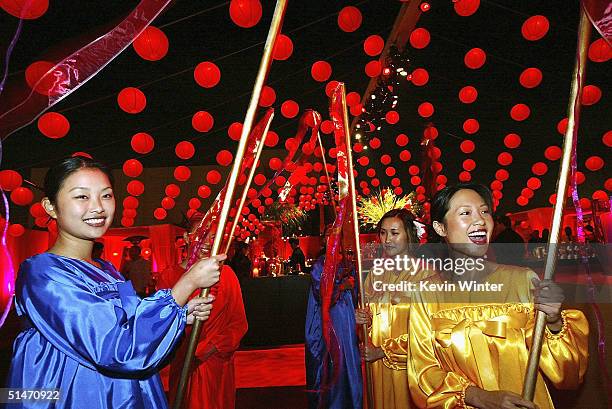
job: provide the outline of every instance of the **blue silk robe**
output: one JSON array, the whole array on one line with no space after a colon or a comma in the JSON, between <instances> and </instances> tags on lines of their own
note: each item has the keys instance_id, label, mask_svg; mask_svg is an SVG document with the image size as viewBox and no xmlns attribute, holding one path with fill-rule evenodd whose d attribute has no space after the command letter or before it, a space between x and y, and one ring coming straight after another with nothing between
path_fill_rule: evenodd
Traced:
<instances>
[{"instance_id":1,"label":"blue silk robe","mask_svg":"<svg viewBox=\"0 0 612 409\"><path fill-rule=\"evenodd\" d=\"M126 282L110 263L100 260L102 269L83 261L44 252L22 262L16 284L16 309L24 324L24 329L18 336L14 345L14 353L8 377L8 388L60 388L60 401L34 402L8 405L12 408L77 408L81 409L167 408L167 403L157 369L178 343L186 325L186 307L178 307L169 290L161 290L149 297L141 299L136 295L130 282Z\"/></svg>"},{"instance_id":2,"label":"blue silk robe","mask_svg":"<svg viewBox=\"0 0 612 409\"><path fill-rule=\"evenodd\" d=\"M333 296L337 301L331 305L330 314L331 320L334 331L337 336L342 356L342 364L339 375L335 382L323 397L324 392L320 390L321 386L326 348L323 338L320 291L320 283L324 260L323 256L314 265L311 272L312 283L308 301L305 330L305 348L307 387L309 391L309 408L316 408L319 404L320 399L325 399L325 408L336 409L362 409L363 389L361 367L361 361L356 330L355 307L356 290L347 289ZM335 287L340 286L342 269L336 274ZM331 365L329 370L331 374Z\"/></svg>"}]
</instances>

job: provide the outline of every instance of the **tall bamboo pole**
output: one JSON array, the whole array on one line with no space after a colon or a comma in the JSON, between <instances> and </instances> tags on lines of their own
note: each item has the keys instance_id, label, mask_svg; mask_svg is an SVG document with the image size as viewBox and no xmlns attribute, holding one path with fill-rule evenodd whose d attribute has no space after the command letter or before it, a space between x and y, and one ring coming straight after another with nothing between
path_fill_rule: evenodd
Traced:
<instances>
[{"instance_id":1,"label":"tall bamboo pole","mask_svg":"<svg viewBox=\"0 0 612 409\"><path fill-rule=\"evenodd\" d=\"M557 258L557 246L562 220L563 211L566 195L571 162L572 151L576 140L581 106L580 101L585 73L587 50L591 32L591 25L584 10L581 5L575 66L573 72L568 109L568 124L564 139L563 153L559 175L557 183L556 200L553 212L553 217L548 246L549 250L547 254L544 279L552 279L555 271ZM532 344L524 380L522 396L526 399L533 400L538 372L539 362L546 323L546 316L542 311L537 311Z\"/></svg>"},{"instance_id":2,"label":"tall bamboo pole","mask_svg":"<svg viewBox=\"0 0 612 409\"><path fill-rule=\"evenodd\" d=\"M365 309L365 291L363 287L364 278L363 274L361 252L359 236L358 211L357 208L355 183L353 170L352 147L351 133L349 127L346 98L346 92L344 84L342 84L342 110L345 133L345 140L347 155L347 166L348 180L350 196L350 206L352 217L350 221L353 225L353 231L355 239L355 244L354 255L356 262L356 267L359 284L359 290L360 294L359 301L359 309ZM366 362L366 400L368 409L373 409L372 399L371 364ZM362 327L364 342L366 346L369 336L367 325L365 323Z\"/></svg>"},{"instance_id":3,"label":"tall bamboo pole","mask_svg":"<svg viewBox=\"0 0 612 409\"><path fill-rule=\"evenodd\" d=\"M281 28L288 0L277 0L272 20L266 41L262 58L259 67L252 94L246 114L237 151L230 175L219 218L211 254L213 256L218 254L222 242L232 200L240 169L246 148L248 137L251 131L262 89L272 61L272 54L275 42ZM181 409L191 365L202 327L201 321L196 320L193 326L184 364L182 370L173 409ZM209 289L201 289L200 296L204 297L208 295Z\"/></svg>"}]
</instances>

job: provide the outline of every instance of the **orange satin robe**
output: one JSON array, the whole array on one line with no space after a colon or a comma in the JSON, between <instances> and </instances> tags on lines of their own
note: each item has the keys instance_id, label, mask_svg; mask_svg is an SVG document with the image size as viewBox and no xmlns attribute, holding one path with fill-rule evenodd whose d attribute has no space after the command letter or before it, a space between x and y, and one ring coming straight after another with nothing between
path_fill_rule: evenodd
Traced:
<instances>
[{"instance_id":1,"label":"orange satin robe","mask_svg":"<svg viewBox=\"0 0 612 409\"><path fill-rule=\"evenodd\" d=\"M242 337L246 334L248 327L239 281L230 266L224 265L221 273L219 282L212 287L210 293L215 296L210 317L204 324L196 350L194 359L197 366L192 372L183 407L191 409L233 409L235 405L234 352L238 349ZM189 339L188 331L171 365L170 376L170 402L173 403ZM214 345L217 352L207 357L208 353Z\"/></svg>"},{"instance_id":2,"label":"orange satin robe","mask_svg":"<svg viewBox=\"0 0 612 409\"><path fill-rule=\"evenodd\" d=\"M410 346L411 358L408 363L409 384L412 397L417 406L423 408L465 408L465 389L469 386L476 386L486 390L507 390L520 394L535 322L531 291L531 279L538 276L532 271L521 267L501 265L485 280L491 283L503 283L503 289L496 297L494 302L490 299L483 303L484 293L472 293L460 295L449 292L421 292L416 294L410 312ZM546 376L555 387L563 389L576 388L583 379L588 359L588 322L582 312L577 310L563 310L563 328L557 335L546 329L541 356L534 400L541 409L552 409L553 405L542 375ZM429 282L444 282L440 275Z\"/></svg>"}]
</instances>

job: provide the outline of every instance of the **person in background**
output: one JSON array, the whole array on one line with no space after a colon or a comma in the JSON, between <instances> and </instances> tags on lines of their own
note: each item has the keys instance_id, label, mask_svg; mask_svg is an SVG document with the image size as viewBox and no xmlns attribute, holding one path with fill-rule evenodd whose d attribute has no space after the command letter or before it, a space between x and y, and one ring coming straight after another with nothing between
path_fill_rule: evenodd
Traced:
<instances>
[{"instance_id":1,"label":"person in background","mask_svg":"<svg viewBox=\"0 0 612 409\"><path fill-rule=\"evenodd\" d=\"M299 239L294 237L289 239L289 243L293 251L291 255L289 260L289 264L291 271L295 273L300 272L304 273L306 271L305 256L303 252L299 246Z\"/></svg>"},{"instance_id":2,"label":"person in background","mask_svg":"<svg viewBox=\"0 0 612 409\"><path fill-rule=\"evenodd\" d=\"M151 272L151 262L141 257L141 247L134 245L129 248L129 255L130 259L125 265L123 273L126 278L131 281L138 295L144 298L148 295L148 290L152 279Z\"/></svg>"},{"instance_id":3,"label":"person in background","mask_svg":"<svg viewBox=\"0 0 612 409\"><path fill-rule=\"evenodd\" d=\"M231 260L229 264L232 268L236 274L240 282L251 277L252 264L247 254L248 252L248 245L243 242L235 241L235 253Z\"/></svg>"},{"instance_id":4,"label":"person in background","mask_svg":"<svg viewBox=\"0 0 612 409\"><path fill-rule=\"evenodd\" d=\"M567 243L571 243L575 240L572 229L570 226L566 226L564 229L564 233L565 235L563 239L563 242Z\"/></svg>"},{"instance_id":5,"label":"person in background","mask_svg":"<svg viewBox=\"0 0 612 409\"><path fill-rule=\"evenodd\" d=\"M97 241L93 243L92 255L92 259L102 259L102 255L104 250L104 244L101 242Z\"/></svg>"},{"instance_id":6,"label":"person in background","mask_svg":"<svg viewBox=\"0 0 612 409\"><path fill-rule=\"evenodd\" d=\"M525 244L521 236L517 232L512 229L512 223L510 218L506 215L502 215L497 218L498 225L501 225L499 232L493 240L496 258L497 261L503 264L519 264L523 261L525 250Z\"/></svg>"}]
</instances>

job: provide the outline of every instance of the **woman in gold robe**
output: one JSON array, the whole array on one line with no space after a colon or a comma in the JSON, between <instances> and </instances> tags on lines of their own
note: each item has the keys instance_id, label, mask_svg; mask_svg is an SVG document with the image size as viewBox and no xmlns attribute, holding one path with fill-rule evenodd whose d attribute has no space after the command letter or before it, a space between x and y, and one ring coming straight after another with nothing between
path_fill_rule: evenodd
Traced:
<instances>
[{"instance_id":1,"label":"woman in gold robe","mask_svg":"<svg viewBox=\"0 0 612 409\"><path fill-rule=\"evenodd\" d=\"M367 308L356 312L356 323L369 325L369 340L363 351L364 359L372 365L372 385L374 409L411 408L411 403L406 372L406 364L408 357L408 323L410 303L410 296L405 290L405 283L418 281L420 277L420 270L414 269L412 264L401 266L406 268L384 268L373 266L364 284ZM417 241L413 215L407 209L393 209L383 215L377 226L377 230L384 255L381 261L400 258L400 263L412 259L412 247Z\"/></svg>"},{"instance_id":2,"label":"woman in gold robe","mask_svg":"<svg viewBox=\"0 0 612 409\"><path fill-rule=\"evenodd\" d=\"M449 260L454 264L453 271L442 271L424 281L424 285L414 297L410 312L410 359L408 363L409 384L412 397L417 406L423 408L534 408L547 409L554 408L543 375L556 387L566 389L577 387L584 377L588 355L588 322L580 310L561 310L563 295L560 287L548 280L540 281L532 270L521 267L497 264L489 261L485 258L493 228L491 194L485 186L472 184L461 184L443 189L434 197L431 207L431 218L434 230L447 244ZM528 358L528 349L531 345L536 309L545 312L547 325L540 360L534 402L527 401L520 396ZM465 268L467 260L471 260L470 268Z\"/></svg>"}]
</instances>

